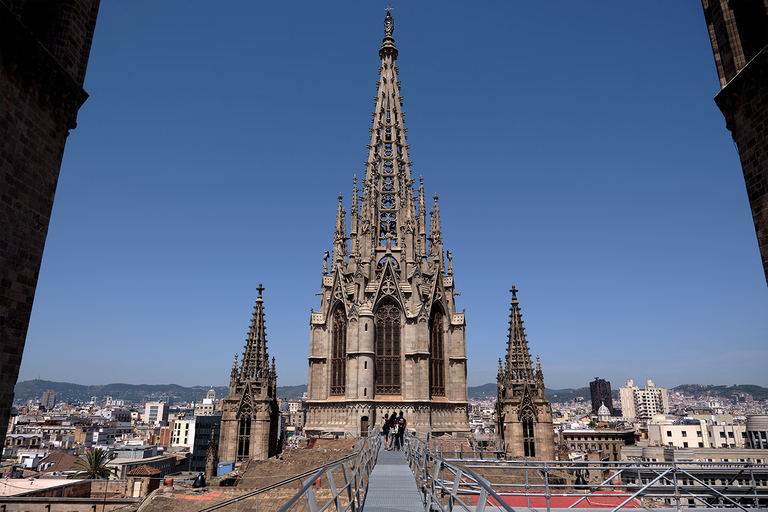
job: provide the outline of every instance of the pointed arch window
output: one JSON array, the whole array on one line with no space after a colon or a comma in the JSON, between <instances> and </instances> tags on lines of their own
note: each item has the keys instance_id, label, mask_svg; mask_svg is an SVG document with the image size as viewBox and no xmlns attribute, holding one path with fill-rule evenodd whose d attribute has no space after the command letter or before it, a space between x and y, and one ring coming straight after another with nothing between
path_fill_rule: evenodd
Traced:
<instances>
[{"instance_id":1,"label":"pointed arch window","mask_svg":"<svg viewBox=\"0 0 768 512\"><path fill-rule=\"evenodd\" d=\"M393 301L388 300L379 307L375 316L375 342L376 364L375 394L401 394L401 342L400 335L401 311Z\"/></svg>"},{"instance_id":2,"label":"pointed arch window","mask_svg":"<svg viewBox=\"0 0 768 512\"><path fill-rule=\"evenodd\" d=\"M251 418L251 412L250 408L244 408L241 413L238 422L237 453L237 461L249 460L250 456Z\"/></svg>"},{"instance_id":3,"label":"pointed arch window","mask_svg":"<svg viewBox=\"0 0 768 512\"><path fill-rule=\"evenodd\" d=\"M443 315L439 310L433 314L430 329L430 372L429 376L430 382L430 392L431 396L445 396L445 371L444 348Z\"/></svg>"},{"instance_id":4,"label":"pointed arch window","mask_svg":"<svg viewBox=\"0 0 768 512\"><path fill-rule=\"evenodd\" d=\"M529 409L525 409L522 414L523 443L524 447L524 457L536 457L535 442L535 430L534 425L535 425L533 412Z\"/></svg>"},{"instance_id":5,"label":"pointed arch window","mask_svg":"<svg viewBox=\"0 0 768 512\"><path fill-rule=\"evenodd\" d=\"M331 395L345 395L346 371L346 346L347 320L343 308L339 306L335 310L332 319L332 343L331 366Z\"/></svg>"}]
</instances>

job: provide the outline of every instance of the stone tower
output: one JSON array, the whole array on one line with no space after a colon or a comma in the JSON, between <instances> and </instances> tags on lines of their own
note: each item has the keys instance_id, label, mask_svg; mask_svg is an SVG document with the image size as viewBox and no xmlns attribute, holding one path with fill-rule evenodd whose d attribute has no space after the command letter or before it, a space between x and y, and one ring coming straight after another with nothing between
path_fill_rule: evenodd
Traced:
<instances>
[{"instance_id":1,"label":"stone tower","mask_svg":"<svg viewBox=\"0 0 768 512\"><path fill-rule=\"evenodd\" d=\"M68 134L76 127L78 111L88 96L83 87L100 0L60 0L56 1L0 0L0 368L0 446L4 446L4 440L20 367L63 155Z\"/></svg>"},{"instance_id":2,"label":"stone tower","mask_svg":"<svg viewBox=\"0 0 768 512\"><path fill-rule=\"evenodd\" d=\"M551 404L545 399L545 389L539 357L534 371L521 315L516 289L513 285L511 292L510 321L506 360L503 366L500 358L497 380L496 431L507 447L507 454L514 457L524 457L550 461L555 459L555 450Z\"/></svg>"},{"instance_id":3,"label":"stone tower","mask_svg":"<svg viewBox=\"0 0 768 512\"><path fill-rule=\"evenodd\" d=\"M766 280L768 283L768 145L765 141L768 136L768 0L731 1L727 0L702 0L704 12L721 87L721 91L714 98L726 121L726 128L730 130L739 154Z\"/></svg>"},{"instance_id":4,"label":"stone tower","mask_svg":"<svg viewBox=\"0 0 768 512\"><path fill-rule=\"evenodd\" d=\"M263 460L278 453L278 443L279 413L276 395L276 375L274 357L271 364L267 353L264 311L262 293L264 289L260 283L250 328L240 368L238 369L236 354L231 373L229 393L223 404L219 452L219 459L223 462L238 462L246 460Z\"/></svg>"},{"instance_id":5,"label":"stone tower","mask_svg":"<svg viewBox=\"0 0 768 512\"><path fill-rule=\"evenodd\" d=\"M393 39L394 21L389 12L385 19L385 37L379 53L381 60L365 176L361 181L362 196L354 178L348 229L341 195L337 209L332 254L325 253L320 310L311 312L307 414L306 431L313 434L327 429L365 434L387 414L402 410L412 429L436 434L468 432L465 325L464 312L456 312L451 252L447 252L447 268L445 262L437 194L428 219L422 178L415 191L411 172L396 61L398 53Z\"/></svg>"}]
</instances>

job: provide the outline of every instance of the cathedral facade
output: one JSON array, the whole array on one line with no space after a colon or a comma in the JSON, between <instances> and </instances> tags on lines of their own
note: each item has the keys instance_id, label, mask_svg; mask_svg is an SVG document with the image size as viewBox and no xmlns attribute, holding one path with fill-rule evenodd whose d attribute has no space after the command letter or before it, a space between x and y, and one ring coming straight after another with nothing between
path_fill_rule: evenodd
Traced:
<instances>
[{"instance_id":1,"label":"cathedral facade","mask_svg":"<svg viewBox=\"0 0 768 512\"><path fill-rule=\"evenodd\" d=\"M223 404L220 439L218 453L220 462L242 462L248 460L264 460L279 453L278 437L279 419L279 410L276 396L277 382L274 357L271 364L267 353L264 309L262 293L264 289L260 284L250 328L242 360L239 368L236 355L231 374L229 392Z\"/></svg>"},{"instance_id":2,"label":"cathedral facade","mask_svg":"<svg viewBox=\"0 0 768 512\"><path fill-rule=\"evenodd\" d=\"M332 254L325 254L319 310L311 312L307 413L305 429L310 435L326 431L344 431L363 436L386 415L403 410L410 429L437 434L468 432L465 323L464 312L456 312L454 281L451 253L444 254L437 194L428 217L422 178L416 187L411 173L396 62L398 53L393 40L394 20L389 12L385 20L385 37L379 53L381 63L365 175L360 184L354 178L348 226L341 195L338 202Z\"/></svg>"},{"instance_id":3,"label":"cathedral facade","mask_svg":"<svg viewBox=\"0 0 768 512\"><path fill-rule=\"evenodd\" d=\"M535 371L534 371L521 315L516 289L513 285L506 359L503 365L500 358L497 378L496 435L505 442L507 455L513 457L522 457L550 461L555 459L554 435L551 404L546 400L542 369L538 357Z\"/></svg>"}]
</instances>

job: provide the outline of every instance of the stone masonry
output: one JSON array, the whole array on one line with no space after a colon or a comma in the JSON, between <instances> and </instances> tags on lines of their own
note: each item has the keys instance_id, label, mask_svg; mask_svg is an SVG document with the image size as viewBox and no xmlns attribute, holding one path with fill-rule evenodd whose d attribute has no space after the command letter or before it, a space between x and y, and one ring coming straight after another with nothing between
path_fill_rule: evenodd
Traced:
<instances>
[{"instance_id":1,"label":"stone masonry","mask_svg":"<svg viewBox=\"0 0 768 512\"><path fill-rule=\"evenodd\" d=\"M50 1L0 0L0 427L0 445L3 444L21 361L64 149L69 130L75 129L78 110L88 96L83 85L100 0L68 0Z\"/></svg>"},{"instance_id":2,"label":"stone masonry","mask_svg":"<svg viewBox=\"0 0 768 512\"><path fill-rule=\"evenodd\" d=\"M766 279L768 284L768 0L745 0L737 2L726 0L702 0L703 7L721 87L721 91L715 96L715 101L725 118L727 128L737 146Z\"/></svg>"}]
</instances>

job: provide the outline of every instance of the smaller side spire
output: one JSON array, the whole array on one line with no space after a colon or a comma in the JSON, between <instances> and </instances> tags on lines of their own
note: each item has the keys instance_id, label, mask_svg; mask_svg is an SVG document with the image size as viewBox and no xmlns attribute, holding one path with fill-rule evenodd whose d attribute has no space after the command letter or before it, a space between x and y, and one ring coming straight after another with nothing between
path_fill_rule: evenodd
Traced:
<instances>
[{"instance_id":1,"label":"smaller side spire","mask_svg":"<svg viewBox=\"0 0 768 512\"><path fill-rule=\"evenodd\" d=\"M216 476L216 466L218 462L218 444L215 437L216 426L214 423L211 428L211 433L206 450L205 478L209 480L215 476Z\"/></svg>"},{"instance_id":2,"label":"smaller side spire","mask_svg":"<svg viewBox=\"0 0 768 512\"><path fill-rule=\"evenodd\" d=\"M269 362L266 344L266 335L265 318L262 293L264 289L261 283L257 289L259 293L257 298L247 339L240 372L239 377L240 382L247 380L266 377L269 369Z\"/></svg>"},{"instance_id":3,"label":"smaller side spire","mask_svg":"<svg viewBox=\"0 0 768 512\"><path fill-rule=\"evenodd\" d=\"M427 244L426 241L426 215L425 196L423 184L423 178L421 175L419 178L418 201L419 205L417 225L418 223L418 236L419 244L417 256L422 257L426 256L425 252Z\"/></svg>"},{"instance_id":4,"label":"smaller side spire","mask_svg":"<svg viewBox=\"0 0 768 512\"><path fill-rule=\"evenodd\" d=\"M444 267L443 258L443 251L441 226L438 201L439 197L436 193L434 196L434 206L431 212L430 241L430 258L432 261L439 262L442 268Z\"/></svg>"},{"instance_id":5,"label":"smaller side spire","mask_svg":"<svg viewBox=\"0 0 768 512\"><path fill-rule=\"evenodd\" d=\"M233 394L237 384L238 376L238 355L239 354L235 353L233 366L231 371L230 386L230 395Z\"/></svg>"},{"instance_id":6,"label":"smaller side spire","mask_svg":"<svg viewBox=\"0 0 768 512\"><path fill-rule=\"evenodd\" d=\"M536 358L536 379L539 383L543 384L543 375L539 355L537 355Z\"/></svg>"},{"instance_id":7,"label":"smaller side spire","mask_svg":"<svg viewBox=\"0 0 768 512\"><path fill-rule=\"evenodd\" d=\"M350 232L352 240L356 239L357 232L358 216L358 205L359 201L357 184L356 175L353 175L353 186L351 202L350 221Z\"/></svg>"},{"instance_id":8,"label":"smaller side spire","mask_svg":"<svg viewBox=\"0 0 768 512\"><path fill-rule=\"evenodd\" d=\"M336 224L334 238L333 256L332 261L334 265L338 262L343 262L347 254L346 247L346 240L345 213L343 206L343 198L342 194L339 194L337 211Z\"/></svg>"},{"instance_id":9,"label":"smaller side spire","mask_svg":"<svg viewBox=\"0 0 768 512\"><path fill-rule=\"evenodd\" d=\"M506 373L511 379L521 381L530 381L535 377L530 356L518 300L516 286L511 287L512 298L510 306L510 315L509 334L507 346L507 364Z\"/></svg>"}]
</instances>

